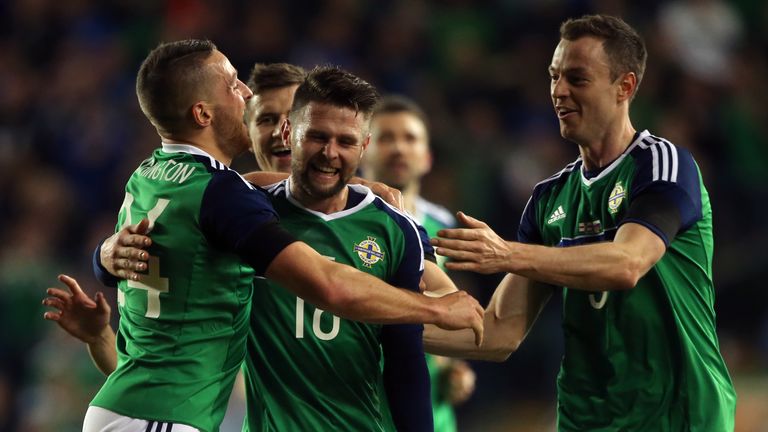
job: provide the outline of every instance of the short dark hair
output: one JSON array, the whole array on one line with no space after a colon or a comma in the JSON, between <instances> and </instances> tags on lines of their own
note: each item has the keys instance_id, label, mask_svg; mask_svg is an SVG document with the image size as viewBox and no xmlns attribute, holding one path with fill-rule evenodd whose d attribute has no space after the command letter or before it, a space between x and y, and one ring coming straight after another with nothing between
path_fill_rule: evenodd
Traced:
<instances>
[{"instance_id":1,"label":"short dark hair","mask_svg":"<svg viewBox=\"0 0 768 432\"><path fill-rule=\"evenodd\" d=\"M381 114L391 114L405 112L417 117L423 124L425 129L429 130L429 124L426 114L414 100L402 95L388 95L382 97L378 104L374 107L373 115L374 117Z\"/></svg>"},{"instance_id":2,"label":"short dark hair","mask_svg":"<svg viewBox=\"0 0 768 432\"><path fill-rule=\"evenodd\" d=\"M142 63L137 76L136 91L141 109L150 122L162 133L174 134L186 129L185 121L190 114L189 108L195 103L206 77L202 66L204 61L217 49L212 41L188 39L166 43L162 43L152 50Z\"/></svg>"},{"instance_id":3,"label":"short dark hair","mask_svg":"<svg viewBox=\"0 0 768 432\"><path fill-rule=\"evenodd\" d=\"M254 94L260 93L261 91L302 84L306 76L306 72L302 67L286 63L256 63L252 69L247 84Z\"/></svg>"},{"instance_id":4,"label":"short dark hair","mask_svg":"<svg viewBox=\"0 0 768 432\"><path fill-rule=\"evenodd\" d=\"M592 36L603 40L603 48L609 60L611 71L611 78L614 82L622 73L632 72L636 73L638 89L646 67L647 53L644 41L634 29L622 19L608 15L597 14L599 15L585 15L577 19L569 19L562 23L560 30L560 35L563 40L573 41L585 36Z\"/></svg>"},{"instance_id":5,"label":"short dark hair","mask_svg":"<svg viewBox=\"0 0 768 432\"><path fill-rule=\"evenodd\" d=\"M316 66L307 75L303 83L298 87L294 97L291 113L295 113L299 111L311 102L315 102L333 105L338 107L349 108L364 115L366 119L370 118L374 108L379 99L379 94L373 86L364 80L336 66Z\"/></svg>"}]
</instances>

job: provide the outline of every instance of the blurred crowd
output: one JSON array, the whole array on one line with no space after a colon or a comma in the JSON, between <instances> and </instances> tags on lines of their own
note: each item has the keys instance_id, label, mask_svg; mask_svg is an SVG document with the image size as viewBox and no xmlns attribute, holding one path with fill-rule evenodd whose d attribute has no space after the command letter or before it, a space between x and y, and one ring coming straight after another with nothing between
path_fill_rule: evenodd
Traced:
<instances>
[{"instance_id":1,"label":"blurred crowd","mask_svg":"<svg viewBox=\"0 0 768 432\"><path fill-rule=\"evenodd\" d=\"M78 431L87 404L104 379L90 364L86 350L42 317L44 291L62 271L77 276L91 292L99 289L89 270L94 245L113 231L125 181L141 160L159 145L159 138L139 110L133 87L139 62L158 42L192 37L212 39L246 78L254 62L286 61L308 67L325 62L340 65L374 83L382 93L402 93L418 101L429 115L435 166L422 187L425 198L485 220L504 237L514 239L518 220L533 185L579 156L576 146L561 139L549 96L548 66L558 39L558 24L567 17L599 12L621 16L644 35L649 51L648 69L632 108L633 124L691 150L702 170L714 209L716 302L721 347L739 393L737 430L766 431L768 398L768 270L768 227L762 224L768 200L768 79L768 2L761 0L689 0L632 2L625 0L394 0L385 2L370 0L165 0L7 0L0 2L0 304L0 431ZM521 349L503 364L473 363L478 375L476 395L457 411L463 431L551 431L554 414L555 379L562 349L557 298L546 309ZM500 276L456 275L459 285L486 302Z\"/></svg>"}]
</instances>

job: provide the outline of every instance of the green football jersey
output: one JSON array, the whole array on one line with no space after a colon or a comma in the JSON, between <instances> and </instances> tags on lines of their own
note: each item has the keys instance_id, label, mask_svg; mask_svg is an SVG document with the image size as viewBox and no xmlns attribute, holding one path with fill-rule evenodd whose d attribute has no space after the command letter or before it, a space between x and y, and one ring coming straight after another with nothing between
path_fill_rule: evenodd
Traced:
<instances>
[{"instance_id":1,"label":"green football jersey","mask_svg":"<svg viewBox=\"0 0 768 432\"><path fill-rule=\"evenodd\" d=\"M732 431L734 426L735 393L720 351L715 329L714 292L712 280L712 217L709 198L691 153L643 131L620 157L592 178L585 174L580 159L536 186L522 218L519 234L520 241L564 247L612 240L620 224L629 222L641 224L658 234L668 246L661 260L630 291L590 292L564 288L563 325L565 340L565 352L558 379L558 426L560 431ZM653 222L627 216L627 209L643 193L669 200L679 208L681 227L676 236L670 238Z\"/></svg>"},{"instance_id":2,"label":"green football jersey","mask_svg":"<svg viewBox=\"0 0 768 432\"><path fill-rule=\"evenodd\" d=\"M130 417L189 425L204 431L217 431L223 418L236 374L244 357L254 269L261 272L270 260L260 264L255 260L248 265L240 258L250 253L234 243L275 222L276 216L267 195L249 184L236 173L194 146L165 144L136 169L127 183L125 199L119 215L117 229L147 217L152 225L147 275L141 282L120 280L118 295L120 322L117 334L118 365L93 400L91 404Z\"/></svg>"},{"instance_id":3,"label":"green football jersey","mask_svg":"<svg viewBox=\"0 0 768 432\"><path fill-rule=\"evenodd\" d=\"M440 396L445 393L442 388L444 384L441 380L441 367L435 356L427 354L427 364L430 374L434 425L435 431L446 432L453 432L457 431L456 418L452 404ZM437 237L437 232L442 229L455 227L456 223L455 219L451 213L443 207L430 202L417 196L414 219L424 227L430 238ZM437 255L437 264L444 269L445 257Z\"/></svg>"},{"instance_id":4,"label":"green football jersey","mask_svg":"<svg viewBox=\"0 0 768 432\"><path fill-rule=\"evenodd\" d=\"M381 408L383 392L378 391L382 381L381 356L387 357L387 346L383 339L386 326L368 324L342 319L318 308L283 289L270 280L256 278L245 371L247 394L247 415L244 430L255 431L382 431L389 422ZM423 268L424 250L415 224L363 187L350 184L349 197L357 196L360 202L345 210L331 214L325 214L307 209L290 196L290 181L283 181L270 188L283 227L329 259L352 266L397 286L417 290ZM425 405L424 414L431 421L428 388L428 376L421 346L422 325L410 325L421 363ZM415 384L410 382L400 382L404 389Z\"/></svg>"}]
</instances>

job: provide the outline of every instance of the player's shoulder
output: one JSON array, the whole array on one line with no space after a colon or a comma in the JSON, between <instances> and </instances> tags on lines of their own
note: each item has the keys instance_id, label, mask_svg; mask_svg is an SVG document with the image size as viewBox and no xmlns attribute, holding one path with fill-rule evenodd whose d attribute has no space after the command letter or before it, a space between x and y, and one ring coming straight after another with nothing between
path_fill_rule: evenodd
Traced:
<instances>
[{"instance_id":1,"label":"player's shoulder","mask_svg":"<svg viewBox=\"0 0 768 432\"><path fill-rule=\"evenodd\" d=\"M690 151L673 143L669 140L652 134L648 130L641 131L626 152L632 157L643 176L647 175L651 181L664 181L677 182L681 173L685 174L690 171L696 171L695 162Z\"/></svg>"},{"instance_id":2,"label":"player's shoulder","mask_svg":"<svg viewBox=\"0 0 768 432\"><path fill-rule=\"evenodd\" d=\"M448 227L452 227L456 226L456 220L451 211L441 205L428 201L420 196L417 196L415 203L417 215L420 215L422 220L429 218L433 219L443 226Z\"/></svg>"},{"instance_id":3,"label":"player's shoulder","mask_svg":"<svg viewBox=\"0 0 768 432\"><path fill-rule=\"evenodd\" d=\"M376 195L368 188L362 185L354 184L349 185L351 191L358 193L365 193L369 208L379 213L399 226L406 231L417 230L417 223L413 217L405 212L388 203L380 197Z\"/></svg>"},{"instance_id":4,"label":"player's shoulder","mask_svg":"<svg viewBox=\"0 0 768 432\"><path fill-rule=\"evenodd\" d=\"M538 182L534 187L532 196L536 198L541 196L550 190L557 186L562 185L567 182L572 175L578 175L582 165L582 160L580 156L577 159L571 162L555 173L545 179Z\"/></svg>"}]
</instances>

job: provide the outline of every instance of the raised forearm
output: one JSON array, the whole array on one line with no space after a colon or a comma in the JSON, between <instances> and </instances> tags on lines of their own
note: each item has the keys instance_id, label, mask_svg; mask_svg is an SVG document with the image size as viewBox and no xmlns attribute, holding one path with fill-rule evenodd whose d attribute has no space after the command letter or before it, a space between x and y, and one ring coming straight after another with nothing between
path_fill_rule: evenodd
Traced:
<instances>
[{"instance_id":1,"label":"raised forearm","mask_svg":"<svg viewBox=\"0 0 768 432\"><path fill-rule=\"evenodd\" d=\"M424 346L426 351L434 354L472 359L494 361L504 361L519 347L552 293L552 287L515 274L508 274L498 285L484 314L485 342L479 347L472 343L471 334L461 331L446 331L430 326L425 326L424 337Z\"/></svg>"},{"instance_id":2,"label":"raised forearm","mask_svg":"<svg viewBox=\"0 0 768 432\"><path fill-rule=\"evenodd\" d=\"M490 313L486 312L484 319L485 334L482 346L475 345L473 332L469 329L450 331L441 329L433 325L428 324L424 326L423 344L426 352L437 355L475 360L502 362L506 360L518 347L523 338L515 339L513 332L505 332L502 326L496 325L495 320Z\"/></svg>"},{"instance_id":3,"label":"raised forearm","mask_svg":"<svg viewBox=\"0 0 768 432\"><path fill-rule=\"evenodd\" d=\"M637 281L647 270L643 265L642 256L633 255L631 250L620 245L611 242L563 248L557 248L510 242L509 271L536 280L555 285L590 291L601 291L630 289L636 285Z\"/></svg>"}]
</instances>

